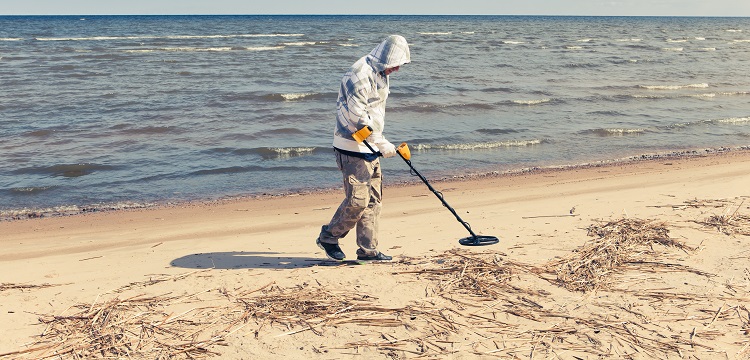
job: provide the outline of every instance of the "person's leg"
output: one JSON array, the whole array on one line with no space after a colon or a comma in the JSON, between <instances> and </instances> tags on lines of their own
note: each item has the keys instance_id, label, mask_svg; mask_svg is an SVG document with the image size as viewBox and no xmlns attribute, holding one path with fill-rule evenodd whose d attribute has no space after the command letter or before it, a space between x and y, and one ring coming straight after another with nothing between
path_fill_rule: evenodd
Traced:
<instances>
[{"instance_id":1,"label":"person's leg","mask_svg":"<svg viewBox=\"0 0 750 360\"><path fill-rule=\"evenodd\" d=\"M373 172L373 167L371 163L360 158L347 156L336 152L337 164L342 172L344 183L345 198L337 209L328 225L324 225L321 230L319 237L319 242L330 244L338 244L338 240L348 234L348 232L356 226L362 216L370 201L370 194L369 185Z\"/></svg>"},{"instance_id":2,"label":"person's leg","mask_svg":"<svg viewBox=\"0 0 750 360\"><path fill-rule=\"evenodd\" d=\"M382 198L382 172L379 159L370 163L372 174L368 187L369 195L369 201L357 224L357 244L359 247L357 250L357 256L374 256L378 254L377 245L378 247L379 218L382 206L381 204Z\"/></svg>"}]
</instances>

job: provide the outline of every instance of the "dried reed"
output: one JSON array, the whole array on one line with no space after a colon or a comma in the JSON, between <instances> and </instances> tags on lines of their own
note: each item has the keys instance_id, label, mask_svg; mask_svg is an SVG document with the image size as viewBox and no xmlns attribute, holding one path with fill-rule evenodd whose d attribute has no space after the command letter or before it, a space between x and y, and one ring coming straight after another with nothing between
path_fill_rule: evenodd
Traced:
<instances>
[{"instance_id":1,"label":"dried reed","mask_svg":"<svg viewBox=\"0 0 750 360\"><path fill-rule=\"evenodd\" d=\"M626 264L643 261L649 253L654 255L653 245L655 244L687 250L693 249L669 237L669 231L663 222L650 221L633 218L628 218L601 224L590 225L588 229L588 235L597 238L585 244L572 254L560 261L551 263L554 267L558 282L568 289L574 291L587 291L608 288L610 284L611 276Z\"/></svg>"},{"instance_id":2,"label":"dried reed","mask_svg":"<svg viewBox=\"0 0 750 360\"><path fill-rule=\"evenodd\" d=\"M724 214L720 215L712 215L702 221L695 221L696 223L704 225L706 227L710 227L715 228L719 231L729 236L740 235L750 236L750 216L737 213L744 203L744 200L730 215L728 207Z\"/></svg>"}]
</instances>

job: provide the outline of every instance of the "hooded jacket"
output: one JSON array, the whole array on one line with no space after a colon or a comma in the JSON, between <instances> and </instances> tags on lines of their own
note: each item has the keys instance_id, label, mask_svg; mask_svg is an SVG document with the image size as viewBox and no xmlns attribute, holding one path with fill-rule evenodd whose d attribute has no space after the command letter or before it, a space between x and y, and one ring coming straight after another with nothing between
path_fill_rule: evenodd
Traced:
<instances>
[{"instance_id":1,"label":"hooded jacket","mask_svg":"<svg viewBox=\"0 0 750 360\"><path fill-rule=\"evenodd\" d=\"M410 53L408 44L404 37L397 35L391 35L375 48L367 55L356 61L342 79L337 102L337 110L333 146L337 149L368 154L372 152L363 144L359 144L352 138L352 134L365 126L370 126L374 132L367 138L367 142L374 147L377 152L382 145L390 143L383 135L386 100L389 94L389 77L383 72L387 69L406 64L410 62Z\"/></svg>"}]
</instances>

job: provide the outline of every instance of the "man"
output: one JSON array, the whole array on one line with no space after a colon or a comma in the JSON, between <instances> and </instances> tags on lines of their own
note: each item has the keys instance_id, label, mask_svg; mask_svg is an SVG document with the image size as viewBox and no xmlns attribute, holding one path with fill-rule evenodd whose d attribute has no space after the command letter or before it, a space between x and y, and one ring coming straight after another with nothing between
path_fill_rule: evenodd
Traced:
<instances>
[{"instance_id":1,"label":"man","mask_svg":"<svg viewBox=\"0 0 750 360\"><path fill-rule=\"evenodd\" d=\"M389 261L393 258L378 251L378 225L381 208L382 190L382 173L378 154L373 152L364 145L354 140L352 134L366 126L371 126L373 133L365 140L378 152L387 158L396 155L396 147L383 136L385 107L389 91L389 75L398 70L401 66L410 62L410 54L407 41L400 35L391 35L367 55L356 61L342 79L337 105L336 123L333 143L337 164L343 175L344 190L346 196L328 224L323 226L316 242L319 247L324 250L330 259L341 261L346 258L339 245L339 239L344 237L356 226L357 246L357 260Z\"/></svg>"}]
</instances>

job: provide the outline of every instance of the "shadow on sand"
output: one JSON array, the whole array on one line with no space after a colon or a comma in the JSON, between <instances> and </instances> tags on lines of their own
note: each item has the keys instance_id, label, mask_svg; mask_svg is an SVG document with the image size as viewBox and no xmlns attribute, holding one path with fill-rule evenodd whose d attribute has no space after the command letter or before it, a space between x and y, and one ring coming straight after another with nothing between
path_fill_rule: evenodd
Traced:
<instances>
[{"instance_id":1,"label":"shadow on sand","mask_svg":"<svg viewBox=\"0 0 750 360\"><path fill-rule=\"evenodd\" d=\"M258 268L275 269L288 269L309 267L316 266L322 266L345 265L345 263L340 263L331 261L324 258L296 257L280 256L284 254L272 252L214 252L210 253L191 254L173 260L169 264L174 267L198 269L207 269L211 268L220 269L254 269Z\"/></svg>"}]
</instances>

